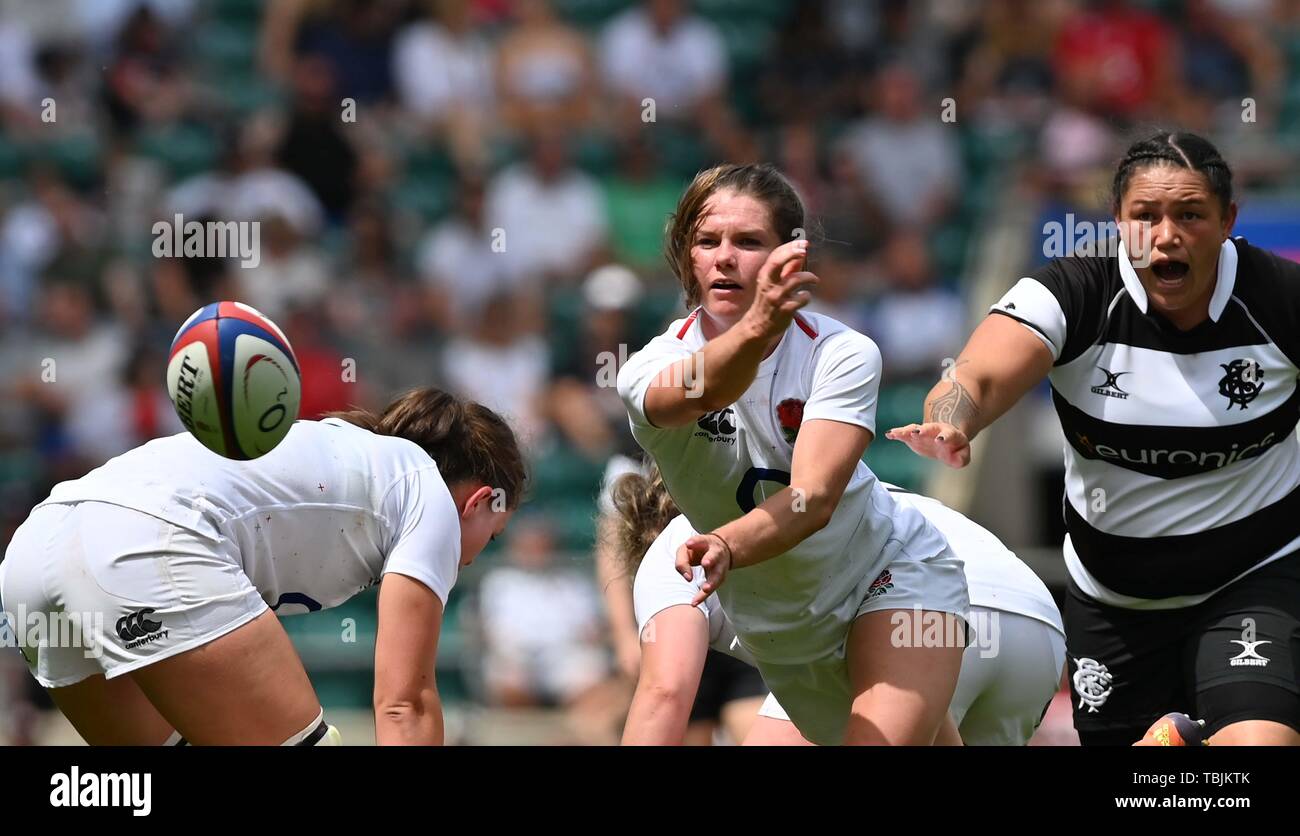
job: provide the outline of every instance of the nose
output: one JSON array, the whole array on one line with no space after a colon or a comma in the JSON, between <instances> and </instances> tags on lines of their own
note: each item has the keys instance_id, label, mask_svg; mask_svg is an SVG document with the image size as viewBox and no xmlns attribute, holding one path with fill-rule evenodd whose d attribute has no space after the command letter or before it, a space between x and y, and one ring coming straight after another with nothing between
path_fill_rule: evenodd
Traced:
<instances>
[{"instance_id":1,"label":"nose","mask_svg":"<svg viewBox=\"0 0 1300 836\"><path fill-rule=\"evenodd\" d=\"M715 249L715 266L721 269L730 269L735 267L737 263L737 256L735 247L728 240L724 239L718 245Z\"/></svg>"},{"instance_id":2,"label":"nose","mask_svg":"<svg viewBox=\"0 0 1300 836\"><path fill-rule=\"evenodd\" d=\"M1151 245L1156 248L1176 247L1181 244L1180 230L1170 214L1165 214L1158 224L1153 224L1150 231Z\"/></svg>"}]
</instances>

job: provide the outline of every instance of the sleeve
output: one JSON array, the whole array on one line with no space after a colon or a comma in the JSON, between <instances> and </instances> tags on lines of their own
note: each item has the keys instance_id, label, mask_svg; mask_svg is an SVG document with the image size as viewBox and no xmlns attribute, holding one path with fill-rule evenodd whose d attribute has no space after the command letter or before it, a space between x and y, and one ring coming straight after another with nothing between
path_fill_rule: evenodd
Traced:
<instances>
[{"instance_id":1,"label":"sleeve","mask_svg":"<svg viewBox=\"0 0 1300 836\"><path fill-rule=\"evenodd\" d=\"M633 428L655 428L645 415L644 404L646 393L659 373L676 361L689 357L694 353L681 341L669 335L660 335L651 340L647 345L627 360L617 375L617 388L627 410Z\"/></svg>"},{"instance_id":2,"label":"sleeve","mask_svg":"<svg viewBox=\"0 0 1300 836\"><path fill-rule=\"evenodd\" d=\"M872 339L853 331L848 330L827 336L817 355L810 395L803 409L802 420L825 419L861 426L874 433L882 360L880 351Z\"/></svg>"},{"instance_id":3,"label":"sleeve","mask_svg":"<svg viewBox=\"0 0 1300 836\"><path fill-rule=\"evenodd\" d=\"M990 313L1006 316L1019 322L1042 340L1052 353L1056 366L1073 360L1091 343L1098 325L1103 321L1110 299L1103 299L1104 289L1102 282L1092 280L1089 272L1104 260L1094 257L1070 257L1056 259L1019 281L990 308Z\"/></svg>"},{"instance_id":4,"label":"sleeve","mask_svg":"<svg viewBox=\"0 0 1300 836\"><path fill-rule=\"evenodd\" d=\"M696 532L688 526L675 526L670 523L650 547L639 566L633 585L634 608L639 635L643 634L647 624L657 613L676 605L690 605L704 579L703 568L696 567L694 581L687 581L675 570L674 561L677 547ZM712 641L718 626L715 622L722 614L715 592L699 608L709 622L710 640Z\"/></svg>"},{"instance_id":5,"label":"sleeve","mask_svg":"<svg viewBox=\"0 0 1300 836\"><path fill-rule=\"evenodd\" d=\"M386 557L381 576L393 572L413 578L431 589L445 605L450 591L457 578L460 560L460 526L455 504L435 465L408 473L389 488L382 505L396 523L396 532Z\"/></svg>"}]
</instances>

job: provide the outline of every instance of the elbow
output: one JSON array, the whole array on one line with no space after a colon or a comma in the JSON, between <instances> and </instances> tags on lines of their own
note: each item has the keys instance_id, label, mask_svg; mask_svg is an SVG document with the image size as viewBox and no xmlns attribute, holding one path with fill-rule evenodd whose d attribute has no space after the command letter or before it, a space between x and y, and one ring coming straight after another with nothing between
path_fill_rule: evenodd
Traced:
<instances>
[{"instance_id":1,"label":"elbow","mask_svg":"<svg viewBox=\"0 0 1300 836\"><path fill-rule=\"evenodd\" d=\"M438 703L437 693L431 689L420 693L392 692L374 692L373 706L376 716L395 722L403 722L417 719L429 713Z\"/></svg>"},{"instance_id":2,"label":"elbow","mask_svg":"<svg viewBox=\"0 0 1300 836\"><path fill-rule=\"evenodd\" d=\"M806 532L805 536L815 533L825 528L830 523L840 497L831 497L825 494L807 497L802 517Z\"/></svg>"}]
</instances>

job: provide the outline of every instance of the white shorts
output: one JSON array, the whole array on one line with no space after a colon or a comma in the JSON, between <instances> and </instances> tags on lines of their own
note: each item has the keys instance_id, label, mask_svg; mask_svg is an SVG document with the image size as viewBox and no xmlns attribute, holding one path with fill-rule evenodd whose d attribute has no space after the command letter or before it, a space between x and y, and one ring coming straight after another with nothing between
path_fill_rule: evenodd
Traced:
<instances>
[{"instance_id":1,"label":"white shorts","mask_svg":"<svg viewBox=\"0 0 1300 836\"><path fill-rule=\"evenodd\" d=\"M846 659L846 639L831 655L808 663L790 664L771 664L756 658L755 663L771 692L790 714L778 718L792 720L806 739L820 745L838 745L843 743L853 696ZM965 620L969 613L967 583L962 564L949 548L938 556L921 560L906 557L895 561L876 579L853 619L872 612L900 610L910 613L916 610L952 614L957 633L956 646L965 646Z\"/></svg>"},{"instance_id":2,"label":"white shorts","mask_svg":"<svg viewBox=\"0 0 1300 836\"><path fill-rule=\"evenodd\" d=\"M1043 621L1014 613L975 607L971 611L971 622L981 634L992 624L996 642L979 641L967 647L949 712L966 745L1026 745L1058 689L1065 660L1065 637L1059 630ZM850 699L846 673L844 683L822 682L828 690L802 693L801 698L810 701L798 709L799 715L847 715ZM760 716L783 720L791 719L773 693L769 695L759 711Z\"/></svg>"},{"instance_id":3,"label":"white shorts","mask_svg":"<svg viewBox=\"0 0 1300 836\"><path fill-rule=\"evenodd\" d=\"M46 688L68 687L100 672L110 679L212 641L259 616L269 608L244 572L233 542L209 538L126 507L93 501L39 506L17 530L0 565L0 604L34 677Z\"/></svg>"}]
</instances>

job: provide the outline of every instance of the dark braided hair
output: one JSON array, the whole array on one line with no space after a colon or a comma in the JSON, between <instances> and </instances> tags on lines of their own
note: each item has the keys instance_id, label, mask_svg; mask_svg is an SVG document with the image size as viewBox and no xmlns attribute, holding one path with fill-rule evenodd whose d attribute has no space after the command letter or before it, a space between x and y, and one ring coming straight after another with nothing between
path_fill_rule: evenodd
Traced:
<instances>
[{"instance_id":1,"label":"dark braided hair","mask_svg":"<svg viewBox=\"0 0 1300 836\"><path fill-rule=\"evenodd\" d=\"M1124 195L1132 177L1138 170L1155 165L1170 165L1200 172L1208 181L1211 191L1218 199L1222 210L1226 213L1233 198L1232 173L1228 165L1214 145L1206 139L1194 133L1179 131L1162 131L1131 144L1118 166L1113 180L1111 197L1112 211L1118 217Z\"/></svg>"}]
</instances>

